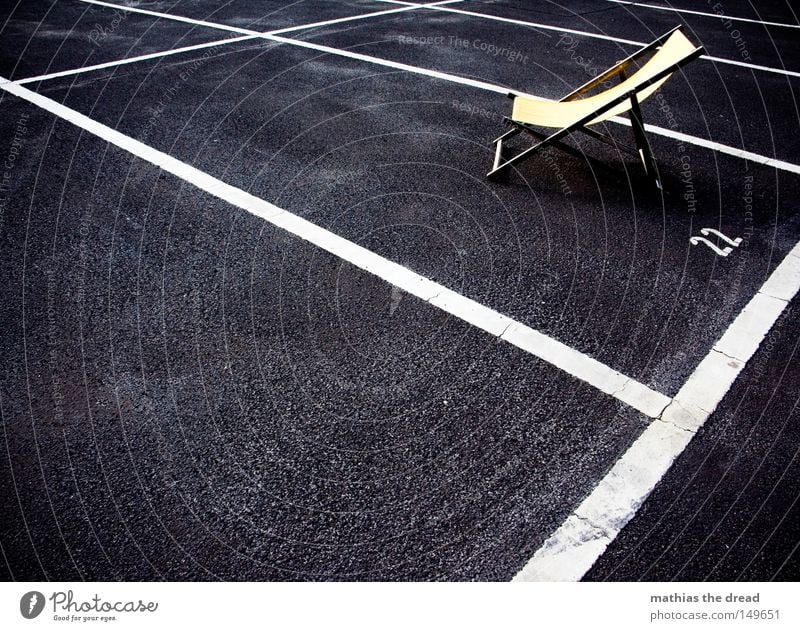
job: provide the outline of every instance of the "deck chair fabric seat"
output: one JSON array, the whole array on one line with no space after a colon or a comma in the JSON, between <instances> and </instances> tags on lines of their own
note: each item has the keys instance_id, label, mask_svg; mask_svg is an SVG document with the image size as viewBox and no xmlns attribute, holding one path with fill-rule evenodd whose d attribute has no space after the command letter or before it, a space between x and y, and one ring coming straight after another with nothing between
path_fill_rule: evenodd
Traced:
<instances>
[{"instance_id":1,"label":"deck chair fabric seat","mask_svg":"<svg viewBox=\"0 0 800 631\"><path fill-rule=\"evenodd\" d=\"M648 174L660 189L660 183L644 130L639 104L658 90L674 71L703 53L703 49L692 44L677 27L653 42L572 92L559 101L532 98L528 96L510 94L514 101L511 116L504 119L514 128L494 141L496 145L494 166L487 176L493 177L571 132L579 130L605 142L610 142L606 136L588 128L616 116L630 112L638 153ZM506 161L502 161L503 142L520 132L527 132L541 142ZM583 95L616 75L622 80L617 84L599 93L584 97ZM637 71L627 76L626 71L632 64L649 53L653 54ZM560 130L546 138L531 127L554 128Z\"/></svg>"}]
</instances>

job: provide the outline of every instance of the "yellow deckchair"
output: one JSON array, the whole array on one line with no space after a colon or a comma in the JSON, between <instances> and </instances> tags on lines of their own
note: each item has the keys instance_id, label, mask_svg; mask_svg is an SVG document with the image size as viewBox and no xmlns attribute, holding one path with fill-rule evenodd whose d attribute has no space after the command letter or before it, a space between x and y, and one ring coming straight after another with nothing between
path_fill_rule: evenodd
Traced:
<instances>
[{"instance_id":1,"label":"yellow deckchair","mask_svg":"<svg viewBox=\"0 0 800 631\"><path fill-rule=\"evenodd\" d=\"M646 137L639 103L655 92L674 71L704 53L703 47L695 47L681 32L678 26L569 94L559 101L540 100L514 94L508 96L514 99L512 115L503 119L514 128L493 141L496 146L493 167L486 177L494 177L548 145L556 143L563 137L574 131L579 131L619 148L609 137L588 127L629 111L638 154L649 177L661 188L653 157ZM538 139L538 143L502 162L503 142L522 132L527 133ZM584 94L615 76L620 76L620 83L602 92L582 98ZM646 55L652 56L634 73L627 77L626 69ZM533 129L532 126L558 128L557 132L547 136Z\"/></svg>"}]
</instances>

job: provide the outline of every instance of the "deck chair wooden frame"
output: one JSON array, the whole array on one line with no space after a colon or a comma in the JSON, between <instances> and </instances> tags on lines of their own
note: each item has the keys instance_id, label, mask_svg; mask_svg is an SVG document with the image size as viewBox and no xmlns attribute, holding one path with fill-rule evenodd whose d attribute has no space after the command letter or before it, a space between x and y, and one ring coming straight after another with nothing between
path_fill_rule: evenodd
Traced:
<instances>
[{"instance_id":1,"label":"deck chair wooden frame","mask_svg":"<svg viewBox=\"0 0 800 631\"><path fill-rule=\"evenodd\" d=\"M579 100L590 91L612 78L619 77L620 84L589 98L598 105L565 125L554 125L543 117L540 121L534 116L525 121L520 117L503 117L506 123L513 128L494 140L495 148L494 164L486 177L494 178L548 146L555 145L568 148L559 141L570 133L577 131L636 156L641 160L648 178L660 189L661 185L656 166L645 132L640 102L658 89L670 75L704 53L704 48L691 45L680 32L679 25L641 49L576 89L557 102L541 100L552 112L557 110L556 104ZM588 127L625 112L629 113L636 148L636 152L618 144L608 136ZM535 138L538 142L503 162L503 143L521 133L525 133ZM662 60L657 60L658 54L671 55L668 49L672 37L676 46L684 50L679 56L665 65ZM628 76L630 66L646 55L650 55L650 60L634 73ZM553 133L548 135L537 131L536 126L559 128ZM656 60L655 66L665 66L655 72L647 71L647 65ZM509 93L509 98L533 101L530 97Z\"/></svg>"}]
</instances>

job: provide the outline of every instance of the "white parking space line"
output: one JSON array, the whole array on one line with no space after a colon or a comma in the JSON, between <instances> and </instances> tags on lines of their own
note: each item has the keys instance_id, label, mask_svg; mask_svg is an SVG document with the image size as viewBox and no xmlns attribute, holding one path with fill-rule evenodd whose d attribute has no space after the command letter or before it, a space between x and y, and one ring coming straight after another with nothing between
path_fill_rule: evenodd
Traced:
<instances>
[{"instance_id":1,"label":"white parking space line","mask_svg":"<svg viewBox=\"0 0 800 631\"><path fill-rule=\"evenodd\" d=\"M312 29L317 27L405 12L417 9L417 5L410 4L401 8L369 13L283 28L271 31L261 32L181 17L176 18L179 21L219 30L227 30L234 33L247 33L242 36L153 53L79 68L15 80L19 84L24 84L69 76L162 57L233 43L300 30ZM98 0L81 0L87 3L129 11L159 18L174 19L175 16L148 10L116 5ZM445 5L464 1L462 0L443 0L435 4Z\"/></svg>"},{"instance_id":2,"label":"white parking space line","mask_svg":"<svg viewBox=\"0 0 800 631\"><path fill-rule=\"evenodd\" d=\"M670 403L669 398L601 363L547 336L412 271L291 213L224 182L194 167L98 122L66 106L15 83L1 83L0 88L67 121L92 134L166 171L212 195L238 207L354 265L478 328L507 341L646 414L654 418Z\"/></svg>"},{"instance_id":3,"label":"white parking space line","mask_svg":"<svg viewBox=\"0 0 800 631\"><path fill-rule=\"evenodd\" d=\"M500 337L516 346L533 354L576 377L593 385L605 393L615 397L640 411L647 410L646 415L655 419L670 402L669 397L655 391L615 371L610 373L607 366L537 331L518 323L512 323Z\"/></svg>"},{"instance_id":4,"label":"white parking space line","mask_svg":"<svg viewBox=\"0 0 800 631\"><path fill-rule=\"evenodd\" d=\"M750 18L737 17L724 14L704 12L700 11L661 5L655 5L644 3L634 2L627 0L605 0L609 2L622 5L627 5L649 9L681 13L710 17L723 20L729 20L739 22L753 23L770 26L793 28L800 28L800 25L754 19Z\"/></svg>"},{"instance_id":5,"label":"white parking space line","mask_svg":"<svg viewBox=\"0 0 800 631\"><path fill-rule=\"evenodd\" d=\"M270 35L263 35L267 39L290 45L317 51L395 69L433 78L440 79L505 95L509 92L509 88L478 80L471 79L447 73L415 66L340 49L305 41Z\"/></svg>"},{"instance_id":6,"label":"white parking space line","mask_svg":"<svg viewBox=\"0 0 800 631\"><path fill-rule=\"evenodd\" d=\"M265 35L265 38L283 43L397 69L421 75L444 80L505 95L511 90L507 87L437 71L396 62L304 41ZM708 140L646 123L645 128L651 133L694 145L782 170L800 174L800 165L791 163ZM609 119L615 123L631 126L630 120L620 117ZM515 93L524 95L534 99L545 100L533 95L515 91Z\"/></svg>"},{"instance_id":7,"label":"white parking space line","mask_svg":"<svg viewBox=\"0 0 800 631\"><path fill-rule=\"evenodd\" d=\"M494 21L522 26L534 30L536 30L530 22L517 19L501 17L502 16L490 16L483 14L464 10L457 11L462 14L483 18L490 18ZM433 5L424 5L416 4L399 0L376 0L374 1L390 4L396 4L408 6L414 6L418 8L428 8ZM546 37L550 37L550 35L543 31L537 31Z\"/></svg>"},{"instance_id":8,"label":"white parking space line","mask_svg":"<svg viewBox=\"0 0 800 631\"><path fill-rule=\"evenodd\" d=\"M506 87L447 73L409 65L380 58L295 39L261 33L257 33L258 37L290 45L305 48L404 71L447 81L501 94L507 94L511 89ZM647 130L654 134L691 144L786 171L800 174L800 165L757 154L672 130L652 125L646 124ZM98 0L81 0L85 2L97 3L123 10L130 10L129 7L102 2ZM615 117L609 120L616 123L630 126L630 121L620 117ZM146 12L156 17L168 19L175 16L151 11ZM513 89L517 93L536 99L542 98ZM434 5L412 5L417 8ZM394 3L399 0L386 0ZM221 29L229 29L223 25ZM140 12L144 10L135 9Z\"/></svg>"},{"instance_id":9,"label":"white parking space line","mask_svg":"<svg viewBox=\"0 0 800 631\"><path fill-rule=\"evenodd\" d=\"M304 41L265 35L265 38L283 43L397 69L421 75L444 80L505 95L510 92L510 88L460 76L378 58L371 56ZM791 163L708 140L646 123L645 128L651 133L712 150L786 171L800 174L800 165ZM630 120L620 117L609 119L615 123L631 126ZM535 99L546 100L536 96L513 90L514 92Z\"/></svg>"},{"instance_id":10,"label":"white parking space line","mask_svg":"<svg viewBox=\"0 0 800 631\"><path fill-rule=\"evenodd\" d=\"M259 31L226 25L222 23L211 22L139 8L115 4L99 0L80 0L85 3L132 12L159 18L170 19L198 26L215 29L226 30L233 32L255 36L273 34L278 34L300 30L304 30L353 21L373 18L416 10L422 7L430 6L447 5L464 0L446 0L428 5L405 5L399 8L361 14L311 23L291 26L271 31Z\"/></svg>"},{"instance_id":11,"label":"white parking space line","mask_svg":"<svg viewBox=\"0 0 800 631\"><path fill-rule=\"evenodd\" d=\"M433 5L420 5L421 8L474 17L500 22L510 23L535 29L548 30L561 33L565 33L623 44L642 47L648 43L608 35L548 25L529 21L517 20L471 11L449 7L441 7ZM707 55L703 55L699 58L717 63L745 67L750 69L796 77L800 77L800 72L769 66L760 65L731 59ZM377 0L382 2L399 3L398 0Z\"/></svg>"},{"instance_id":12,"label":"white parking space line","mask_svg":"<svg viewBox=\"0 0 800 631\"><path fill-rule=\"evenodd\" d=\"M534 30L538 29L539 25L528 21L518 19L510 18L460 9L453 9L445 8L444 11L493 21L521 26ZM642 45L637 42L630 40L603 35L597 35L598 38L619 43L624 43L634 45ZM562 29L553 27L543 26L543 30L557 30L563 32L575 34L585 34L581 31L572 31L568 29ZM399 4L408 5L409 3L398 0L376 0L374 1L392 4ZM420 8L427 8L428 5L416 5Z\"/></svg>"},{"instance_id":13,"label":"white parking space line","mask_svg":"<svg viewBox=\"0 0 800 631\"><path fill-rule=\"evenodd\" d=\"M246 29L184 17L178 15L168 14L130 6L110 3L99 0L80 0L83 2L104 7L166 19L170 19L181 22L209 28L228 31L246 35L259 35L262 33L250 29Z\"/></svg>"},{"instance_id":14,"label":"white parking space line","mask_svg":"<svg viewBox=\"0 0 800 631\"><path fill-rule=\"evenodd\" d=\"M276 35L299 30L304 30L358 20L372 18L420 9L419 8L424 5L408 4L401 8L369 13L360 15L333 19L314 23L293 26L267 32L270 34ZM447 5L460 2L464 0L444 0L431 4L438 6Z\"/></svg>"},{"instance_id":15,"label":"white parking space line","mask_svg":"<svg viewBox=\"0 0 800 631\"><path fill-rule=\"evenodd\" d=\"M771 328L800 289L800 243L798 243L771 275L698 366L659 418L655 419L617 462L592 492L544 543L514 579L520 581L577 581L586 573L628 522L719 404Z\"/></svg>"},{"instance_id":16,"label":"white parking space line","mask_svg":"<svg viewBox=\"0 0 800 631\"><path fill-rule=\"evenodd\" d=\"M676 131L651 124L645 123L645 129L651 133L667 137L700 147L706 148L721 153L744 159L749 161L778 169L784 171L800 174L800 165L758 154ZM615 116L614 122L630 126L631 120Z\"/></svg>"},{"instance_id":17,"label":"white parking space line","mask_svg":"<svg viewBox=\"0 0 800 631\"><path fill-rule=\"evenodd\" d=\"M14 82L20 85L30 83L64 77L138 62L166 57L172 55L194 51L259 38L259 35L243 35L190 46L113 61L89 66L21 79Z\"/></svg>"}]
</instances>

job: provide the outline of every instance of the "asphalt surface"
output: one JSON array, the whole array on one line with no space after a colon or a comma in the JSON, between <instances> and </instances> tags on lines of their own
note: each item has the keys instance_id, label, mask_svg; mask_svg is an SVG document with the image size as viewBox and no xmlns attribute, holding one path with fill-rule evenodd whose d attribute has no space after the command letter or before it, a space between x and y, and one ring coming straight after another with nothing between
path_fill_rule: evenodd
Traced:
<instances>
[{"instance_id":1,"label":"asphalt surface","mask_svg":"<svg viewBox=\"0 0 800 631\"><path fill-rule=\"evenodd\" d=\"M635 519L586 576L585 580L730 581L751 581L796 580L800 571L797 546L800 535L800 505L797 501L800 431L798 367L798 342L795 306L780 319L751 363L751 367L734 386L727 397L644 505Z\"/></svg>"},{"instance_id":2,"label":"asphalt surface","mask_svg":"<svg viewBox=\"0 0 800 631\"><path fill-rule=\"evenodd\" d=\"M0 400L5 449L0 450L0 543L3 579L186 580L510 580L646 427L648 419L583 382L136 158L3 91L0 95L0 158L19 141L0 222L2 361ZM650 137L664 185L663 195L652 190L634 159L587 139L570 139L578 155L551 151L496 184L484 178L511 102L498 93L303 48L253 40L32 83L27 87L338 234L557 339L672 397L799 237L797 175L657 135ZM797 306L795 300L697 438L586 578L590 580L797 580ZM419 10L289 33L294 38L558 98L635 47L451 13ZM697 60L643 106L646 120L655 125L795 163L800 152L796 77ZM231 37L231 33L77 2L31 2L1 16L0 76L18 79ZM729 31L718 20L596 2L540 3L467 1L461 9L647 42L681 21L712 56L737 58ZM134 6L254 30L276 29L397 7L383 2L140 2ZM740 24L754 63L800 71L793 29ZM727 258L688 241L706 226L746 241ZM796 23L786 4L757 8L726 1L729 14ZM609 123L606 132L627 143L630 129ZM752 220L742 199L752 191Z\"/></svg>"}]
</instances>

